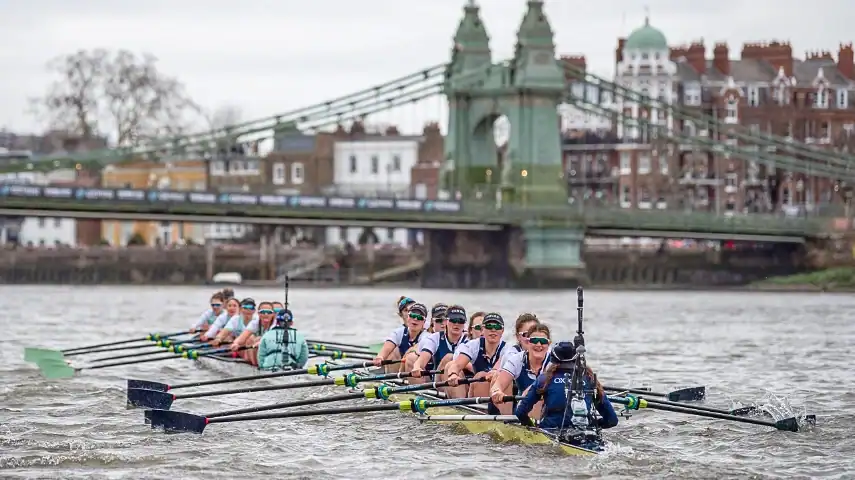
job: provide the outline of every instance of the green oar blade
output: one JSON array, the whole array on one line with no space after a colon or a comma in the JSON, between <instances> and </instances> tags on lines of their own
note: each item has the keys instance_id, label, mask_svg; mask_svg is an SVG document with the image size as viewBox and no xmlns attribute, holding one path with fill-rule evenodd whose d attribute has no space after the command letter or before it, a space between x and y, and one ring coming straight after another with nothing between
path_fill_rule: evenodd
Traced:
<instances>
[{"instance_id":1,"label":"green oar blade","mask_svg":"<svg viewBox=\"0 0 855 480\"><path fill-rule=\"evenodd\" d=\"M43 348L27 347L24 352L24 360L28 362L36 363L42 359L53 359L62 360L64 357L62 353L58 350L47 349Z\"/></svg>"},{"instance_id":2,"label":"green oar blade","mask_svg":"<svg viewBox=\"0 0 855 480\"><path fill-rule=\"evenodd\" d=\"M41 373L45 378L52 379L69 378L74 376L77 369L70 366L63 360L58 360L49 358L45 358L38 361L37 364Z\"/></svg>"}]
</instances>

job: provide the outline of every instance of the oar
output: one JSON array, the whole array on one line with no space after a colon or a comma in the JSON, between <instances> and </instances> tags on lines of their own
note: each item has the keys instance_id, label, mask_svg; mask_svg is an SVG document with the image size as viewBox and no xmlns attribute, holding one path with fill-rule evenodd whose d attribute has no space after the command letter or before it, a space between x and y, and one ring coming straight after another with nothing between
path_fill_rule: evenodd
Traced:
<instances>
[{"instance_id":1,"label":"oar","mask_svg":"<svg viewBox=\"0 0 855 480\"><path fill-rule=\"evenodd\" d=\"M49 379L68 378L73 377L75 373L84 370L91 370L117 366L137 364L182 358L193 359L209 356L228 354L237 359L237 352L232 352L228 349L221 349L217 350L199 352L195 350L187 351L180 354L169 354L163 357L140 359L102 364L83 367L73 367L67 364L64 360L50 359L41 359L37 364L43 376ZM241 347L242 350L247 347Z\"/></svg>"},{"instance_id":2,"label":"oar","mask_svg":"<svg viewBox=\"0 0 855 480\"><path fill-rule=\"evenodd\" d=\"M705 399L705 386L691 387L681 389L666 393L654 392L647 389L637 389L609 386L607 385L603 387L606 391L621 393L639 394L648 396L663 397L672 402L687 401L696 401Z\"/></svg>"},{"instance_id":3,"label":"oar","mask_svg":"<svg viewBox=\"0 0 855 480\"><path fill-rule=\"evenodd\" d=\"M380 381L395 378L407 378L411 376L411 372L400 372L369 376L361 376L354 374L350 374L341 377L274 385L268 385L182 394L173 394L154 390L138 389L128 389L128 405L153 409L169 410L175 400L198 398L256 392L282 390L329 385L334 385L354 387L360 382L371 381ZM441 369L424 372L430 374L441 373Z\"/></svg>"},{"instance_id":4,"label":"oar","mask_svg":"<svg viewBox=\"0 0 855 480\"><path fill-rule=\"evenodd\" d=\"M171 385L159 382L131 379L127 379L127 389L144 389L165 392L181 388L185 388L216 385L222 384L271 378L292 376L305 374L322 376L326 377L330 373L334 371L357 369L372 367L374 363L365 361L348 364L336 365L323 364L311 366L303 369L287 370L271 373L194 382ZM388 365L400 363L402 360L384 360L381 365Z\"/></svg>"},{"instance_id":5,"label":"oar","mask_svg":"<svg viewBox=\"0 0 855 480\"><path fill-rule=\"evenodd\" d=\"M519 419L514 415L499 415L477 414L464 414L460 415L421 415L417 418L421 421L455 422L484 421L490 422L519 423Z\"/></svg>"},{"instance_id":6,"label":"oar","mask_svg":"<svg viewBox=\"0 0 855 480\"><path fill-rule=\"evenodd\" d=\"M705 411L679 406L669 405L658 403L652 403L645 399L636 397L632 394L625 397L608 397L611 402L625 405L628 410L636 410L640 408L647 408L710 418L713 418L737 422L771 427L779 430L797 432L799 429L797 418L792 417L776 421L769 421L748 417L737 416L728 414Z\"/></svg>"},{"instance_id":7,"label":"oar","mask_svg":"<svg viewBox=\"0 0 855 480\"><path fill-rule=\"evenodd\" d=\"M341 347L360 349L360 351L366 351L370 353L378 353L382 347L383 343L374 344L370 345L360 345L337 342L326 341L322 340L307 340L307 343L312 344L321 344L330 347L338 349Z\"/></svg>"},{"instance_id":8,"label":"oar","mask_svg":"<svg viewBox=\"0 0 855 480\"><path fill-rule=\"evenodd\" d=\"M183 342L179 342L168 346L164 345L151 345L153 346L162 348L157 350L132 354L115 355L106 357L95 358L90 360L92 362L99 362L119 359L139 357L167 353L180 353L191 350L206 350L214 347L209 344L198 344L192 341L188 341L188 345L182 345Z\"/></svg>"},{"instance_id":9,"label":"oar","mask_svg":"<svg viewBox=\"0 0 855 480\"><path fill-rule=\"evenodd\" d=\"M375 356L367 352L361 355L353 353L346 353L342 351L336 350L309 350L310 353L314 355L321 356L330 357L334 360L351 358L356 359L372 360Z\"/></svg>"},{"instance_id":10,"label":"oar","mask_svg":"<svg viewBox=\"0 0 855 480\"><path fill-rule=\"evenodd\" d=\"M319 416L326 416L356 413L391 411L413 412L424 413L430 408L451 406L470 405L487 403L491 401L490 397L480 397L433 401L419 397L414 399L398 402L386 403L378 405L371 405L305 410L269 414L263 414L210 418L203 416L180 412L181 420L182 431L186 431L201 434L208 424L234 422L280 419ZM509 402L521 399L523 397L505 396L502 401Z\"/></svg>"},{"instance_id":11,"label":"oar","mask_svg":"<svg viewBox=\"0 0 855 480\"><path fill-rule=\"evenodd\" d=\"M88 350L98 349L104 347L108 347L150 340L156 340L198 332L182 331L168 334L150 334L143 337L92 345L61 350L30 347L25 348L24 360L30 362L37 362L42 359L63 359L65 354L81 354Z\"/></svg>"},{"instance_id":12,"label":"oar","mask_svg":"<svg viewBox=\"0 0 855 480\"><path fill-rule=\"evenodd\" d=\"M215 418L297 407L350 400L363 398L388 400L393 395L403 393L439 388L448 386L448 381L394 387L383 384L364 391L331 395L319 398L312 398L223 411L205 415L206 418ZM146 423L151 423L152 428L162 428L171 432L187 431L187 426L184 421L186 413L182 412L166 410L145 410L144 415ZM482 378L477 379L467 378L458 380L461 385L486 381Z\"/></svg>"},{"instance_id":13,"label":"oar","mask_svg":"<svg viewBox=\"0 0 855 480\"><path fill-rule=\"evenodd\" d=\"M331 351L357 354L370 355L373 353L365 348L355 348L341 347L334 345L325 344L317 343L311 343L308 345L310 350L321 351Z\"/></svg>"},{"instance_id":14,"label":"oar","mask_svg":"<svg viewBox=\"0 0 855 480\"><path fill-rule=\"evenodd\" d=\"M695 410L729 415L742 416L759 414L770 415L769 413L755 406L750 406L727 410L723 409L691 404L680 403L663 400L645 399L648 404L668 405ZM804 417L808 423L815 424L817 415L809 414ZM640 400L644 397L638 397Z\"/></svg>"}]
</instances>

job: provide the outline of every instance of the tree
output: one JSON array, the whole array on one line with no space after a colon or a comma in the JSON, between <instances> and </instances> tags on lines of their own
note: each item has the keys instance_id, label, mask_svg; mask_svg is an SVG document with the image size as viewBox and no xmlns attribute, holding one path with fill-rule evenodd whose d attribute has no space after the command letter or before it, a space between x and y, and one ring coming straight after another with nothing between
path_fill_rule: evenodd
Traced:
<instances>
[{"instance_id":1,"label":"tree","mask_svg":"<svg viewBox=\"0 0 855 480\"><path fill-rule=\"evenodd\" d=\"M212 130L216 130L238 124L243 118L242 110L238 107L233 105L224 105L205 115L209 128Z\"/></svg>"},{"instance_id":2,"label":"tree","mask_svg":"<svg viewBox=\"0 0 855 480\"><path fill-rule=\"evenodd\" d=\"M57 76L43 97L32 99L35 112L48 120L52 129L58 129L87 138L105 134L121 146L137 145L147 139L177 136L186 130L189 115L199 113L200 109L186 93L183 84L178 80L159 71L156 58L147 54L139 56L123 49L114 53L101 49L89 51L83 50L51 60L47 68Z\"/></svg>"}]
</instances>

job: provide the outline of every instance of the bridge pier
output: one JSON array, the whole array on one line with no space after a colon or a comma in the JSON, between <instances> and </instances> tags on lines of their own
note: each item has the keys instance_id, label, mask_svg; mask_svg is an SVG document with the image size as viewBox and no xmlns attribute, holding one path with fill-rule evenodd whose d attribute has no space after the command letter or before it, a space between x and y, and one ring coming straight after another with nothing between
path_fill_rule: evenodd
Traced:
<instances>
[{"instance_id":1,"label":"bridge pier","mask_svg":"<svg viewBox=\"0 0 855 480\"><path fill-rule=\"evenodd\" d=\"M522 227L525 244L525 268L519 280L519 286L526 288L573 288L588 281L585 264L582 258L582 247L585 236L584 226L548 226L529 224Z\"/></svg>"}]
</instances>

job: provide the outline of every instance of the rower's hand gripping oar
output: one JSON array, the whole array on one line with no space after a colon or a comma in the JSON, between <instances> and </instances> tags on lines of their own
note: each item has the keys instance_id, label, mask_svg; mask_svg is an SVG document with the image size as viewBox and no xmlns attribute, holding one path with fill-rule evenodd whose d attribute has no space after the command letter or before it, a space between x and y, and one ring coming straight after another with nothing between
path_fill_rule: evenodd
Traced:
<instances>
[{"instance_id":1,"label":"rower's hand gripping oar","mask_svg":"<svg viewBox=\"0 0 855 480\"><path fill-rule=\"evenodd\" d=\"M256 392L283 390L328 385L355 387L358 383L368 381L379 381L393 379L409 378L412 374L411 372L397 372L388 374L369 376L360 376L356 374L349 374L341 377L284 384L258 386L202 392L191 393L182 395L152 390L128 389L128 405L153 409L169 410L174 401L181 399L198 398ZM425 374L432 374L441 373L441 370L425 371Z\"/></svg>"},{"instance_id":2,"label":"rower's hand gripping oar","mask_svg":"<svg viewBox=\"0 0 855 480\"><path fill-rule=\"evenodd\" d=\"M319 398L311 398L224 411L204 415L208 418L215 418L239 415L304 406L358 399L363 398L389 400L393 395L440 388L448 386L448 381L392 387L384 384L362 391L327 396ZM161 410L146 410L144 414L146 423L150 423L153 428L162 428L166 431L171 432L187 431L187 425L193 425L192 418L197 416L179 411ZM486 381L486 378L465 378L458 381L461 386ZM185 422L189 415L191 422Z\"/></svg>"},{"instance_id":3,"label":"rower's hand gripping oar","mask_svg":"<svg viewBox=\"0 0 855 480\"><path fill-rule=\"evenodd\" d=\"M430 400L419 397L415 399L378 405L369 405L321 409L303 410L290 412L210 418L204 416L182 413L181 431L191 432L201 434L208 424L262 420L337 415L355 413L390 411L415 412L425 414L429 408L482 404L491 403L491 397L480 397L445 400ZM523 398L516 396L504 396L503 402L512 402Z\"/></svg>"},{"instance_id":4,"label":"rower's hand gripping oar","mask_svg":"<svg viewBox=\"0 0 855 480\"><path fill-rule=\"evenodd\" d=\"M254 375L184 383L171 385L159 382L131 379L127 379L127 389L144 389L165 392L177 389L194 387L215 385L272 378L293 376L305 374L327 377L332 371L348 370L373 367L373 362L367 361L340 365L323 364L311 366L306 368ZM388 365L400 363L402 360L385 360L381 365Z\"/></svg>"},{"instance_id":5,"label":"rower's hand gripping oar","mask_svg":"<svg viewBox=\"0 0 855 480\"><path fill-rule=\"evenodd\" d=\"M710 411L703 410L659 402L655 403L631 394L621 397L608 397L611 402L624 405L627 410L636 410L640 408L646 408L711 418L770 427L778 430L795 432L799 431L799 425L797 419L792 417L776 421L770 421L747 417L743 417Z\"/></svg>"},{"instance_id":6,"label":"rower's hand gripping oar","mask_svg":"<svg viewBox=\"0 0 855 480\"><path fill-rule=\"evenodd\" d=\"M37 362L43 359L55 359L62 360L66 354L82 354L92 350L119 345L124 345L130 343L141 342L197 333L200 331L190 332L184 331L167 334L150 334L143 337L79 347L61 350L29 347L25 348L24 360L28 362Z\"/></svg>"}]
</instances>

